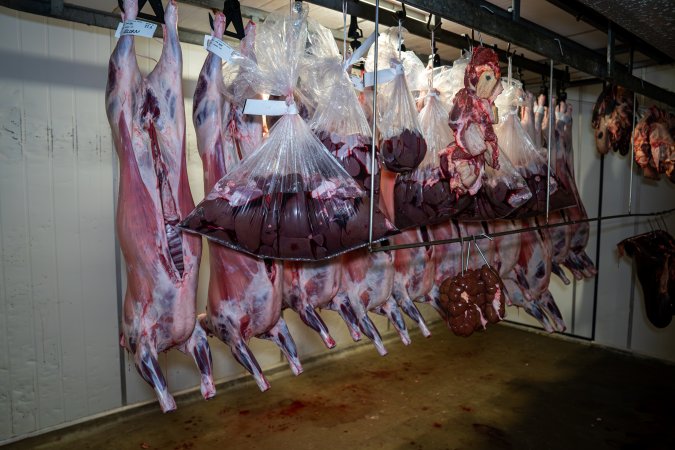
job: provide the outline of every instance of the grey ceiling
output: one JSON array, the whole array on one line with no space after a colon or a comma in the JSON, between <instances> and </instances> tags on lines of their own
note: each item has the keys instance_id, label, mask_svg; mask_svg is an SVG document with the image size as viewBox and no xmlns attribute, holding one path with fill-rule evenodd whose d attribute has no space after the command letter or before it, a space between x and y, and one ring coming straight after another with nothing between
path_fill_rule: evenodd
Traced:
<instances>
[{"instance_id":1,"label":"grey ceiling","mask_svg":"<svg viewBox=\"0 0 675 450\"><path fill-rule=\"evenodd\" d=\"M675 58L675 35L673 31L675 26L675 0L579 0L584 4L590 7L632 33L673 58Z\"/></svg>"}]
</instances>

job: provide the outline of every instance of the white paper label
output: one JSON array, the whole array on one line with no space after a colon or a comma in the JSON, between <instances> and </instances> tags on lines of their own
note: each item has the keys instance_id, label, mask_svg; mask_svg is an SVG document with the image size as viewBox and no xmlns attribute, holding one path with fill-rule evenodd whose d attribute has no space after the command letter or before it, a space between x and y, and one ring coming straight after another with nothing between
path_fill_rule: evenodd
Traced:
<instances>
[{"instance_id":1,"label":"white paper label","mask_svg":"<svg viewBox=\"0 0 675 450\"><path fill-rule=\"evenodd\" d=\"M388 69L378 70L377 75L377 80L378 84L384 84L394 79L397 73L396 69L390 68ZM368 72L364 74L364 84L367 88L374 85L375 77L373 72Z\"/></svg>"},{"instance_id":2,"label":"white paper label","mask_svg":"<svg viewBox=\"0 0 675 450\"><path fill-rule=\"evenodd\" d=\"M249 99L245 102L244 114L255 115L263 115L276 116L292 114L298 114L298 110L295 104L288 105L284 100L271 100Z\"/></svg>"},{"instance_id":3,"label":"white paper label","mask_svg":"<svg viewBox=\"0 0 675 450\"><path fill-rule=\"evenodd\" d=\"M204 40L204 48L208 51L218 56L223 60L227 62L231 62L233 58L237 53L235 50L222 40L209 35L205 35Z\"/></svg>"},{"instance_id":4,"label":"white paper label","mask_svg":"<svg viewBox=\"0 0 675 450\"><path fill-rule=\"evenodd\" d=\"M124 35L139 36L149 38L153 38L157 26L156 24L137 19L132 20L127 20L122 23L119 23L114 37L119 38Z\"/></svg>"},{"instance_id":5,"label":"white paper label","mask_svg":"<svg viewBox=\"0 0 675 450\"><path fill-rule=\"evenodd\" d=\"M375 41L376 36L373 32L352 54L350 58L345 62L344 69L347 70L349 66L355 64L358 60L362 58Z\"/></svg>"}]
</instances>

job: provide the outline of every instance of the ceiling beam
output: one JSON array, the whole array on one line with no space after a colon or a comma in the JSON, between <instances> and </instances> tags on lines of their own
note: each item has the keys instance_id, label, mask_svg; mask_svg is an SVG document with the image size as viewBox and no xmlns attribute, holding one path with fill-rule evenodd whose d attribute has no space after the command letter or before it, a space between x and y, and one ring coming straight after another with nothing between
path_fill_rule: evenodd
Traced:
<instances>
[{"instance_id":1,"label":"ceiling beam","mask_svg":"<svg viewBox=\"0 0 675 450\"><path fill-rule=\"evenodd\" d=\"M612 79L608 78L606 57L584 46L525 19L512 20L512 14L490 3L480 0L458 0L448 1L426 0L405 0L407 5L435 14L459 24L472 28L513 44L530 50L554 61L582 71L589 75L621 85L633 91L663 102L675 107L675 92L673 92L642 80L632 75L625 66L618 64L614 66Z\"/></svg>"},{"instance_id":2,"label":"ceiling beam","mask_svg":"<svg viewBox=\"0 0 675 450\"><path fill-rule=\"evenodd\" d=\"M612 22L612 29L615 35L616 39L633 47L641 53L653 60L658 64L668 64L674 62L672 58L655 47L604 16L590 7L577 0L546 0L550 3L573 16L579 21L582 21L603 32L607 32L609 23Z\"/></svg>"},{"instance_id":3,"label":"ceiling beam","mask_svg":"<svg viewBox=\"0 0 675 450\"><path fill-rule=\"evenodd\" d=\"M467 37L442 29L435 33L436 41L458 49L467 48L470 41ZM365 2L347 1L347 13L372 22L375 18L375 7ZM548 65L528 59L522 56L513 55L512 62L514 66L529 71L548 76L550 69ZM431 38L425 24L416 20L408 19L403 26L412 34L420 37ZM317 5L336 11L342 12L342 0L305 0L309 3ZM397 26L398 23L394 16L386 11L381 11L379 16L381 25L390 26ZM564 70L555 69L554 78L565 81L570 80L568 75ZM506 63L508 56L505 49L495 48L501 61ZM406 5L414 6L412 2L406 1ZM472 41L473 45L479 45L479 41Z\"/></svg>"}]
</instances>

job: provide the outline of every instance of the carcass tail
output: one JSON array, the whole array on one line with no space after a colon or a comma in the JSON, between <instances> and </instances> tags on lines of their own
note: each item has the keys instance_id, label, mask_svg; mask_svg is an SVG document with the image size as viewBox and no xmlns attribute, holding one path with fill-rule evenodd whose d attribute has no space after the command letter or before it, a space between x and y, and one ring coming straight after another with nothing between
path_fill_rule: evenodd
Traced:
<instances>
[{"instance_id":1,"label":"carcass tail","mask_svg":"<svg viewBox=\"0 0 675 450\"><path fill-rule=\"evenodd\" d=\"M283 317L280 317L276 325L269 331L259 337L270 340L278 346L288 361L291 370L296 376L302 373L303 369L298 356L297 348Z\"/></svg>"}]
</instances>

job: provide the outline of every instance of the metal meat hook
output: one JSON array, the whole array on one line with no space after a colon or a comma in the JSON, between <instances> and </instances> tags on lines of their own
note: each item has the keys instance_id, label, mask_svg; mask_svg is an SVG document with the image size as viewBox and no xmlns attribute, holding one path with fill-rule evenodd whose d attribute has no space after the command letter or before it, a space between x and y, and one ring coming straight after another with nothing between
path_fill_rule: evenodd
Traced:
<instances>
[{"instance_id":1,"label":"metal meat hook","mask_svg":"<svg viewBox=\"0 0 675 450\"><path fill-rule=\"evenodd\" d=\"M155 15L155 19L158 23L165 24L164 17L164 9L161 0L149 0L150 4ZM148 0L138 0L138 13L140 13L143 7L144 7ZM120 10L124 12L123 0L118 0L118 5Z\"/></svg>"},{"instance_id":2,"label":"metal meat hook","mask_svg":"<svg viewBox=\"0 0 675 450\"><path fill-rule=\"evenodd\" d=\"M241 12L240 4L238 0L225 0L222 11L226 19L224 35L241 40L245 37L244 27ZM213 30L214 20L211 14L208 13L211 30ZM234 25L235 33L227 30L231 22Z\"/></svg>"}]
</instances>

